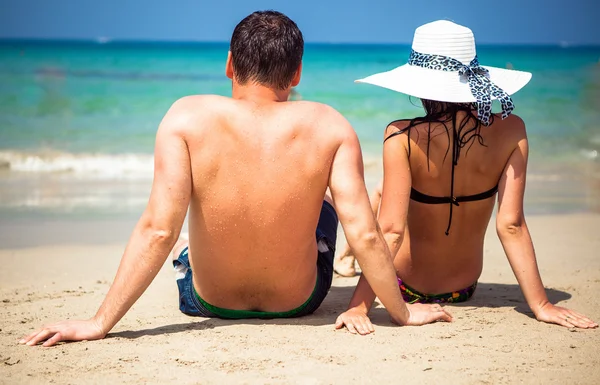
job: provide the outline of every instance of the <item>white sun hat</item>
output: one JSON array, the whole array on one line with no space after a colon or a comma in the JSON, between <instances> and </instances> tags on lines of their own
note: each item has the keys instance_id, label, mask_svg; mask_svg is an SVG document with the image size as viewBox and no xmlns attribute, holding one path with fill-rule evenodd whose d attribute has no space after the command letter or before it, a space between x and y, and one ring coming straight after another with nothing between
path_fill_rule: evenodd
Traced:
<instances>
[{"instance_id":1,"label":"white sun hat","mask_svg":"<svg viewBox=\"0 0 600 385\"><path fill-rule=\"evenodd\" d=\"M355 82L376 85L419 98L444 102L467 103L478 103L483 113L483 108L491 110L491 100L498 99L503 103L503 115L508 116L514 107L508 95L512 95L526 85L531 79L531 73L486 66L480 66L477 59L475 41L472 31L468 28L446 20L439 20L421 26L416 29L413 40L411 56L408 63L389 71L375 74Z\"/></svg>"}]
</instances>

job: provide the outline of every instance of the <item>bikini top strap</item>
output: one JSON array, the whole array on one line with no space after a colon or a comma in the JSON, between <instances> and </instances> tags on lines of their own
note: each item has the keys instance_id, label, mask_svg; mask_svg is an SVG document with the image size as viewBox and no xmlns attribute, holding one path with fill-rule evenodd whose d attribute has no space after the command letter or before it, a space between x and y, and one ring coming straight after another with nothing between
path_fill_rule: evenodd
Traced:
<instances>
[{"instance_id":1,"label":"bikini top strap","mask_svg":"<svg viewBox=\"0 0 600 385\"><path fill-rule=\"evenodd\" d=\"M492 197L497 193L498 189L498 184L496 185L490 189L484 192L467 196L459 197L457 198L457 202L466 202L477 201L487 199Z\"/></svg>"},{"instance_id":2,"label":"bikini top strap","mask_svg":"<svg viewBox=\"0 0 600 385\"><path fill-rule=\"evenodd\" d=\"M451 143L452 143L451 176L450 195L449 210L449 216L448 225L444 235L448 236L452 223L453 207L459 205L458 201L454 193L455 169L458 159L460 148L457 143L458 139L458 135L456 131L456 115L454 115L453 120L452 134L452 138Z\"/></svg>"}]
</instances>

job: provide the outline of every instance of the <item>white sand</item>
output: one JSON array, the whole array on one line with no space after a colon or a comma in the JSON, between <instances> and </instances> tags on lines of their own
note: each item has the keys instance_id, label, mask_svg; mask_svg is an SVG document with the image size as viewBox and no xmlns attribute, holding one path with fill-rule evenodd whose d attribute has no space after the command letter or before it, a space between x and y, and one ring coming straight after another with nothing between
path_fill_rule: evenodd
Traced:
<instances>
[{"instance_id":1,"label":"white sand","mask_svg":"<svg viewBox=\"0 0 600 385\"><path fill-rule=\"evenodd\" d=\"M422 327L396 327L389 322L385 311L380 306L371 312L377 333L364 337L352 335L345 331L334 331L333 324L337 315L344 310L357 280L336 277L328 298L314 315L300 319L232 321L186 317L177 310L177 289L168 263L149 289L106 339L101 341L63 344L53 348L18 346L17 339L43 323L70 317L81 318L92 316L108 289L125 244L43 246L26 249L0 249L0 330L0 383L12 384L29 383L256 383L378 383L421 384L425 383L480 384L524 383L529 384L600 384L600 330L573 330L541 323L532 318L492 228L486 245L485 267L475 297L464 305L449 306L456 319L454 323L439 323ZM535 244L542 274L550 299L581 312L595 320L600 320L600 215L533 216L528 220Z\"/></svg>"}]
</instances>

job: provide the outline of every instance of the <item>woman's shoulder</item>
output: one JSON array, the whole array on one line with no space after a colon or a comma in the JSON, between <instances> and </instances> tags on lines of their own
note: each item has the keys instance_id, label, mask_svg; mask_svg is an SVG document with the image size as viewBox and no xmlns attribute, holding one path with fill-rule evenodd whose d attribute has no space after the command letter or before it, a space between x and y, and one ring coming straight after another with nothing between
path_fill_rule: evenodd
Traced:
<instances>
[{"instance_id":1,"label":"woman's shoulder","mask_svg":"<svg viewBox=\"0 0 600 385\"><path fill-rule=\"evenodd\" d=\"M387 125L386 130L393 130L397 131L400 130L404 130L410 126L413 123L414 119L399 119L391 122Z\"/></svg>"},{"instance_id":2,"label":"woman's shoulder","mask_svg":"<svg viewBox=\"0 0 600 385\"><path fill-rule=\"evenodd\" d=\"M502 119L501 116L498 116L499 120L505 123L515 127L516 128L524 128L525 124L522 118L516 114L512 114L507 117L508 118Z\"/></svg>"},{"instance_id":3,"label":"woman's shoulder","mask_svg":"<svg viewBox=\"0 0 600 385\"><path fill-rule=\"evenodd\" d=\"M525 124L522 118L514 114L510 114L507 118L503 119L499 116L495 119L493 125L506 134L506 133L510 133L517 136L522 136L526 135L526 129Z\"/></svg>"},{"instance_id":4,"label":"woman's shoulder","mask_svg":"<svg viewBox=\"0 0 600 385\"><path fill-rule=\"evenodd\" d=\"M401 134L407 131L411 127L413 123L413 119L401 119L390 122L388 125L387 124L384 135L384 139L390 138L390 135L396 135Z\"/></svg>"}]
</instances>

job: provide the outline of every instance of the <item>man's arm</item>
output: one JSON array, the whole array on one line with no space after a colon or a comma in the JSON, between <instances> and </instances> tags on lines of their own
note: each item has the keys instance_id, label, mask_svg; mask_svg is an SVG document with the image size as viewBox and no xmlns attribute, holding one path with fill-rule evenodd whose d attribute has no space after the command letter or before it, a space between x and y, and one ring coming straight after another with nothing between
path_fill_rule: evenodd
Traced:
<instances>
[{"instance_id":1,"label":"man's arm","mask_svg":"<svg viewBox=\"0 0 600 385\"><path fill-rule=\"evenodd\" d=\"M185 218L191 195L191 178L190 155L184 138L183 129L187 122L186 100L180 100L173 105L161 123L156 136L154 178L149 202L134 230L127 245L115 278L106 297L95 316L86 321L65 321L42 327L19 342L32 346L46 340L43 346L51 346L60 341L68 340L73 341L99 339L103 338L125 314L147 288L159 271L178 237Z\"/></svg>"},{"instance_id":2,"label":"man's arm","mask_svg":"<svg viewBox=\"0 0 600 385\"><path fill-rule=\"evenodd\" d=\"M539 272L533 245L525 220L523 209L523 200L525 188L528 153L528 144L523 122L519 121L521 134L517 146L511 154L499 183L498 204L498 211L496 223L497 233L501 242L510 264L528 304L538 320L570 327L592 328L599 326L583 315L568 309L552 305L548 300Z\"/></svg>"},{"instance_id":3,"label":"man's arm","mask_svg":"<svg viewBox=\"0 0 600 385\"><path fill-rule=\"evenodd\" d=\"M405 136L400 136L384 143L383 154L383 167L384 173L381 202L379 211L379 215L377 219L392 258L396 256L403 240L410 195L411 180L410 165L403 141L407 140ZM367 315L376 297L375 293L365 278L361 276L349 305L349 309L354 309Z\"/></svg>"},{"instance_id":4,"label":"man's arm","mask_svg":"<svg viewBox=\"0 0 600 385\"><path fill-rule=\"evenodd\" d=\"M337 212L349 245L354 252L369 285L387 309L393 321L401 325L410 324L411 314L403 300L399 289L391 255L372 211L364 183L362 155L358 139L354 131L347 121L340 116L337 125L341 127L342 137L341 142L333 161L329 185ZM364 334L372 331L372 326L362 317L356 325L348 321L338 319L336 326L341 327L344 323L352 332L356 326L360 334ZM442 311L437 313L427 322L432 322L439 319L449 320L448 315Z\"/></svg>"}]
</instances>

